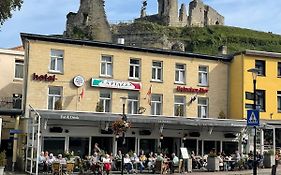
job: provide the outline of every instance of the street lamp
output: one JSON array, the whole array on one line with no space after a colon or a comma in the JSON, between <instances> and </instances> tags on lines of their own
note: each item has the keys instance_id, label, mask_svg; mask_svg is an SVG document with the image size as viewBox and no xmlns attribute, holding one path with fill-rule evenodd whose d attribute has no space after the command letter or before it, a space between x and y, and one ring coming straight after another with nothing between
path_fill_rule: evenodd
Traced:
<instances>
[{"instance_id":1,"label":"street lamp","mask_svg":"<svg viewBox=\"0 0 281 175\"><path fill-rule=\"evenodd\" d=\"M121 175L123 175L124 169L124 152L125 136L125 132L122 132L122 156L121 160L122 158L121 163ZM125 108L127 97L120 97L122 101L122 112L123 110L122 115L122 120L126 122L127 122L127 117L125 113Z\"/></svg>"},{"instance_id":2,"label":"street lamp","mask_svg":"<svg viewBox=\"0 0 281 175\"><path fill-rule=\"evenodd\" d=\"M254 102L253 106L253 109L256 110L256 83L257 76L259 73L259 69L255 68L251 68L253 69L250 69L247 71L252 73L253 82L254 94L253 100ZM254 127L254 155L253 170L253 175L257 175L257 166L256 155L257 157L256 152L256 140L257 130L255 125Z\"/></svg>"}]
</instances>

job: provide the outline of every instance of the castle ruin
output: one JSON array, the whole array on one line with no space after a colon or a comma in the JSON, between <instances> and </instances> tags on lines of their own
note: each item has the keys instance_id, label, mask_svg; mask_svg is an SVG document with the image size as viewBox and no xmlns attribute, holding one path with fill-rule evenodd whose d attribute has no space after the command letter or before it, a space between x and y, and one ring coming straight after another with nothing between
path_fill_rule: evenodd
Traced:
<instances>
[{"instance_id":1,"label":"castle ruin","mask_svg":"<svg viewBox=\"0 0 281 175\"><path fill-rule=\"evenodd\" d=\"M104 6L104 0L80 0L80 7L77 13L70 12L67 16L66 29L64 35L67 37L83 39L92 39L100 41L111 42L112 40L112 35L110 30L110 26L107 20L105 11Z\"/></svg>"},{"instance_id":2,"label":"castle ruin","mask_svg":"<svg viewBox=\"0 0 281 175\"><path fill-rule=\"evenodd\" d=\"M146 16L146 12L143 10L147 8L142 7L141 16L138 20L145 20L162 24L162 25L180 27L190 26L197 27L202 27L212 25L224 25L224 17L211 7L203 3L202 0L192 0L189 4L189 12L187 16L186 4L181 4L181 7L179 11L178 8L178 0L158 0L158 14L150 15L151 16ZM143 4L147 5L147 3Z\"/></svg>"}]
</instances>

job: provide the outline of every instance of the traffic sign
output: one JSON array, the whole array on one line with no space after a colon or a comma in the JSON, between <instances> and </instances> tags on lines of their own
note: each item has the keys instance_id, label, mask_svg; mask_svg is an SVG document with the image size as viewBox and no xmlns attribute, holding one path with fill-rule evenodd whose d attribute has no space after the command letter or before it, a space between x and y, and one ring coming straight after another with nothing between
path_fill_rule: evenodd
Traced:
<instances>
[{"instance_id":1,"label":"traffic sign","mask_svg":"<svg viewBox=\"0 0 281 175\"><path fill-rule=\"evenodd\" d=\"M259 126L260 124L259 110L247 110L247 126Z\"/></svg>"}]
</instances>

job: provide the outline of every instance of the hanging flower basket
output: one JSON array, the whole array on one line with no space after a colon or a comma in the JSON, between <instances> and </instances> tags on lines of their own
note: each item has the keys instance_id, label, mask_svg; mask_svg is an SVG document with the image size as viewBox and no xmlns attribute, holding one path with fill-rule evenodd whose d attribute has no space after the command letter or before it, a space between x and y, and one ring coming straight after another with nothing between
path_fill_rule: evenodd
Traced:
<instances>
[{"instance_id":1,"label":"hanging flower basket","mask_svg":"<svg viewBox=\"0 0 281 175\"><path fill-rule=\"evenodd\" d=\"M129 122L124 121L121 119L119 119L117 120L112 123L112 128L115 135L120 134L127 131L131 126L131 123Z\"/></svg>"}]
</instances>

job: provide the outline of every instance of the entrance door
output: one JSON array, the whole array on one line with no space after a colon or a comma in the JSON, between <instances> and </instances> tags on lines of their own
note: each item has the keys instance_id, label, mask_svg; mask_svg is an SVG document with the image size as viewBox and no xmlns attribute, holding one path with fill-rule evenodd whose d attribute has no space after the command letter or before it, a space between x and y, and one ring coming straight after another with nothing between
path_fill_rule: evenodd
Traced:
<instances>
[{"instance_id":1,"label":"entrance door","mask_svg":"<svg viewBox=\"0 0 281 175\"><path fill-rule=\"evenodd\" d=\"M81 158L85 158L86 155L89 155L89 138L74 137L70 137L69 140L69 151L73 151L75 156L76 155L77 155L81 157Z\"/></svg>"},{"instance_id":2,"label":"entrance door","mask_svg":"<svg viewBox=\"0 0 281 175\"><path fill-rule=\"evenodd\" d=\"M140 150L143 150L145 154L149 154L151 152L155 152L157 147L156 145L157 141L156 139L140 139Z\"/></svg>"},{"instance_id":3,"label":"entrance door","mask_svg":"<svg viewBox=\"0 0 281 175\"><path fill-rule=\"evenodd\" d=\"M181 146L180 144L180 140L179 138L165 137L161 140L161 152L165 154L170 157L172 153L176 153L174 154L178 155L180 146Z\"/></svg>"}]
</instances>

